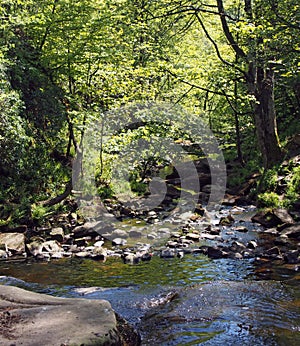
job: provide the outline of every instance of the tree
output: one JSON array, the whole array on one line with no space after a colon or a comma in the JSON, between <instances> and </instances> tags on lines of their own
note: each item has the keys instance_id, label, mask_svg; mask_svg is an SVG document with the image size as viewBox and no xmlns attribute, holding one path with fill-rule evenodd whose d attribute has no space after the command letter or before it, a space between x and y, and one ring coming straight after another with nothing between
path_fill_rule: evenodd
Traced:
<instances>
[{"instance_id":1,"label":"tree","mask_svg":"<svg viewBox=\"0 0 300 346\"><path fill-rule=\"evenodd\" d=\"M257 41L261 40L260 36L250 40L247 54L236 41L231 32L228 25L227 18L222 0L217 0L218 9L222 25L223 31L230 45L235 52L238 58L247 63L248 68L245 72L245 78L248 88L249 94L253 96L252 104L254 111L254 118L258 142L263 159L264 167L269 168L275 163L279 162L282 158L282 154L277 133L277 129L274 96L274 72L272 64L268 61L262 60L257 48ZM254 25L254 31L259 19L255 10L252 6L251 1L245 0L245 12L248 19L248 23Z\"/></svg>"},{"instance_id":2,"label":"tree","mask_svg":"<svg viewBox=\"0 0 300 346\"><path fill-rule=\"evenodd\" d=\"M264 1L259 0L253 1L249 0L239 1L226 1L226 9L224 0L217 0L204 3L192 1L170 3L166 6L165 15L175 16L179 13L185 16L188 23L194 15L208 39L215 49L216 55L228 70L236 71L236 81L243 80L247 88L248 99L251 106L258 145L262 156L264 168L268 168L282 159L283 154L277 133L276 110L276 100L274 99L275 79L279 66L285 58L288 47L287 42L293 45L296 53L298 42L296 32L298 28L297 23L299 12L299 6L294 0L276 1L272 0ZM209 22L217 15L220 19L223 38L219 35L220 31L215 25L211 26ZM224 38L231 49L231 54L223 51ZM298 67L293 56L289 56L294 63L292 71ZM292 9L292 17L288 17L287 9ZM228 97L228 88L223 96Z\"/></svg>"}]
</instances>

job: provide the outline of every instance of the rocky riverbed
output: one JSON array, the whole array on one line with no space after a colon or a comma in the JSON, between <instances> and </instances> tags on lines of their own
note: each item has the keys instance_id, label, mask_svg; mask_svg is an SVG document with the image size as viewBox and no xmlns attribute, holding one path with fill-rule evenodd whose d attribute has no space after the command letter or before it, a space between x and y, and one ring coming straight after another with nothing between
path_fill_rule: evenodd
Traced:
<instances>
[{"instance_id":1,"label":"rocky riverbed","mask_svg":"<svg viewBox=\"0 0 300 346\"><path fill-rule=\"evenodd\" d=\"M0 233L0 255L3 260L32 258L45 261L67 257L87 258L104 261L109 257L113 256L128 264L137 264L142 261L150 261L154 255L164 258L184 257L186 254L201 253L213 259L222 258L230 258L238 260L245 258L254 258L257 262L264 261L280 261L297 266L300 262L299 244L300 240L300 224L297 219L298 215L292 217L285 209L277 209L264 212L257 212L254 206L243 206L223 207L215 213L208 213L200 205L193 213L182 211L166 221L160 219L157 212L149 211L147 218L148 223L136 218L124 218L115 226L105 224L100 220L81 222L75 219L75 215L61 215L61 226L56 227L28 229L23 226Z\"/></svg>"},{"instance_id":2,"label":"rocky riverbed","mask_svg":"<svg viewBox=\"0 0 300 346\"><path fill-rule=\"evenodd\" d=\"M221 265L220 260L233 261L238 269L238 263L249 263L256 268L256 277L271 279L270 273L273 262L278 267L283 266L293 273L297 273L300 266L300 214L296 211L290 213L284 209L270 209L263 212L248 203L243 197L227 194L222 205L217 205L215 210L206 211L205 205L210 189L208 175L201 176L207 180L201 192L203 204L191 205L182 203L178 208L177 201L180 192L174 185L169 187L165 200L159 207L149 211L132 209L114 199L105 200L104 204L96 198L87 201L80 211L70 212L49 220L43 227L23 225L12 228L2 228L0 234L0 251L1 263L14 264L13 273L19 265L24 276L23 265L35 263L57 263L66 259L96 263L110 263L110 269L117 278L119 271L114 262L127 269L130 283L136 274L133 268L144 268L145 263L165 260L178 268L177 281L180 282L181 275L187 270L186 263L177 262L189 256L197 256L216 263L215 269ZM175 320L177 326L188 321L188 309L182 309L185 318L181 321L181 317L153 312L154 319L150 321L146 314L140 327L141 332L149 335L152 324L156 326L162 321ZM158 301L158 306L173 306L173 299L178 293L185 298L184 290L176 290L175 296L166 294L160 303L160 298L154 300L153 307ZM170 273L157 271L155 281L170 283ZM247 329L248 333L254 324L236 324L243 331ZM93 271L104 270L106 267L88 266ZM115 285L110 276L107 285ZM113 308L120 309L120 299ZM107 298L114 302L115 293ZM232 284L233 290L239 291L241 286L236 287ZM126 316L128 305L121 312ZM152 340L150 336L147 341L150 346ZM158 263L160 270L164 263ZM225 267L217 270L227 271ZM142 283L147 278L141 277ZM166 340L163 335L160 340ZM71 266L77 265L74 261ZM198 305L197 300L193 307ZM211 277L218 276L214 273ZM169 269L173 266L168 264Z\"/></svg>"}]
</instances>

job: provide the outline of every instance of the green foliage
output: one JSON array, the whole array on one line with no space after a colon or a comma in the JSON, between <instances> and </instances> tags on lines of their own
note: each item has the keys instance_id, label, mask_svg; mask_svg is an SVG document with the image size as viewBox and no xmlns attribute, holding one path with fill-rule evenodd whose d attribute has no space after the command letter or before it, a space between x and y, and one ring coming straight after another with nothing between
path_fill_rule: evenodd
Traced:
<instances>
[{"instance_id":1,"label":"green foliage","mask_svg":"<svg viewBox=\"0 0 300 346\"><path fill-rule=\"evenodd\" d=\"M245 53L246 58L239 57L225 37L216 8L216 1L201 2L193 0L182 2L166 0L143 1L117 0L74 1L70 0L5 0L0 3L0 29L0 177L1 203L10 205L0 216L4 223L12 213L14 219L28 217L30 209L34 220L41 220L48 212L35 202L62 193L62 187L71 177L71 160L77 148L86 135L87 128L93 119L104 119L107 110L120 109L135 103L163 101L181 105L189 112L179 112L170 123L147 123L149 116L141 110L139 116L143 124L135 129L126 128L110 138L101 149L101 157L96 163L96 187L102 198L111 197L114 191L112 182L116 171L125 177L126 170L130 179L119 190L131 189L134 195L147 192L147 179L166 170L174 158L166 143L159 148L152 140L166 137L178 144L195 138L199 149L202 139L194 133L185 133L184 124L195 129L199 118L210 126L219 141L228 162L235 162L239 147L246 165L236 167L229 181L230 186L240 185L251 173L261 170L261 159L254 136L256 124L253 119L253 105L257 104L254 94L250 94L244 79L252 63L265 69L273 69L275 73L275 102L281 141L300 131L299 94L299 5L297 0L271 1L253 1L252 19L238 0L224 1L229 29L239 46ZM277 168L266 172L261 200L273 206L277 203L276 196L263 193L279 193ZM299 187L299 171L291 168L285 196L288 204L297 199ZM137 151L140 146L140 155L126 162L126 155L131 151ZM136 120L128 113L121 114L129 124ZM193 159L203 155L202 150L193 149ZM157 108L155 117L159 118L161 110ZM111 135L108 129L104 136ZM118 124L118 116L113 120ZM81 187L88 190L89 186Z\"/></svg>"},{"instance_id":2,"label":"green foliage","mask_svg":"<svg viewBox=\"0 0 300 346\"><path fill-rule=\"evenodd\" d=\"M264 207L277 208L281 206L282 206L282 200L281 202L279 195L274 192L266 192L258 195L258 200L261 207Z\"/></svg>"},{"instance_id":3,"label":"green foliage","mask_svg":"<svg viewBox=\"0 0 300 346\"><path fill-rule=\"evenodd\" d=\"M51 211L50 214L48 208L45 207L41 205L36 204L32 204L31 207L31 217L33 220L34 221L41 221L47 217L47 216L51 214Z\"/></svg>"},{"instance_id":4,"label":"green foliage","mask_svg":"<svg viewBox=\"0 0 300 346\"><path fill-rule=\"evenodd\" d=\"M114 195L114 194L111 188L108 184L103 184L98 187L97 192L98 196L103 200L108 198L112 198Z\"/></svg>"},{"instance_id":5,"label":"green foliage","mask_svg":"<svg viewBox=\"0 0 300 346\"><path fill-rule=\"evenodd\" d=\"M278 167L274 167L274 168L267 170L264 174L262 180L262 189L265 190L276 190L277 185L278 181Z\"/></svg>"},{"instance_id":6,"label":"green foliage","mask_svg":"<svg viewBox=\"0 0 300 346\"><path fill-rule=\"evenodd\" d=\"M288 206L294 203L299 200L300 196L300 167L294 167L291 172L287 183L287 188L286 195L287 203L286 203Z\"/></svg>"},{"instance_id":7,"label":"green foliage","mask_svg":"<svg viewBox=\"0 0 300 346\"><path fill-rule=\"evenodd\" d=\"M293 158L288 163L278 167L275 167L265 173L263 181L260 188L263 192L258 195L258 201L261 206L268 207L276 208L277 207L294 208L294 204L300 200L300 168L296 163L296 166Z\"/></svg>"}]
</instances>

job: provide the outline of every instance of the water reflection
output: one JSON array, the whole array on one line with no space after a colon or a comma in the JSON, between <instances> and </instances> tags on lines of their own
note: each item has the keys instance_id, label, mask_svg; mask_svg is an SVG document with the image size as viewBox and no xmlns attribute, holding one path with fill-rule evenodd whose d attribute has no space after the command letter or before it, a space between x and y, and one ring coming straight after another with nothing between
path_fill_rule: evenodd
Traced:
<instances>
[{"instance_id":1,"label":"water reflection","mask_svg":"<svg viewBox=\"0 0 300 346\"><path fill-rule=\"evenodd\" d=\"M119 258L108 258L106 262L97 261L82 259L66 259L48 262L25 262L16 264L12 263L7 263L0 265L0 271L1 275L13 276L28 282L50 285L85 286L118 287L124 287L134 285L149 287L158 286L177 286L213 280L241 280L245 278L253 272L253 267L250 261L237 261L226 259L211 261L206 256L200 255L192 255L179 259L162 259L155 255L150 262L143 262L138 265L124 265Z\"/></svg>"},{"instance_id":2,"label":"water reflection","mask_svg":"<svg viewBox=\"0 0 300 346\"><path fill-rule=\"evenodd\" d=\"M119 258L108 258L106 262L100 262L75 258L46 262L22 262L18 263L0 262L0 274L5 276L0 279L0 283L22 287L36 291L59 296L77 297L82 296L93 299L106 299L110 301L114 309L142 331L144 339L142 344L151 346L159 343L163 345L276 345L300 345L300 293L298 272L291 268L269 264L267 268L256 268L252 260L235 260L227 259L211 260L204 256L197 254L174 259L162 259L155 255L150 262L144 262L137 265L124 265ZM156 302L160 302L169 292L175 290L180 293L178 298L167 304L154 307Z\"/></svg>"}]
</instances>

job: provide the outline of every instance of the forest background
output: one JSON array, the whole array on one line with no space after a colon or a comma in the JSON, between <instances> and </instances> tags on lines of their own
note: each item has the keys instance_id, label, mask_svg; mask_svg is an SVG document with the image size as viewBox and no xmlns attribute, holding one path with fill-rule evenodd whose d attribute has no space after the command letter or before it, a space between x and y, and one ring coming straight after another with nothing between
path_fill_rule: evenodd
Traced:
<instances>
[{"instance_id":1,"label":"forest background","mask_svg":"<svg viewBox=\"0 0 300 346\"><path fill-rule=\"evenodd\" d=\"M299 206L300 168L293 158L300 153L300 121L299 34L300 6L297 0L208 0L204 1L136 0L79 0L2 0L0 7L0 86L0 227L24 223L40 223L48 216L68 208L68 203L60 203L72 194L72 164L90 120L105 117L108 111L137 103L165 103L181 106L207 124L219 142L230 171L228 175L228 188L240 187L254 172L261 176L249 193L261 206L295 208ZM110 149L103 153L96 177L99 195L103 198L112 197L110 163L122 149L116 139L110 143ZM145 164L155 167L168 164L154 157L146 162L134 162L131 177L132 189L138 194L143 193ZM151 124L141 124L140 129L126 129L121 136L129 141L133 131L147 140L154 133ZM174 124L173 138L178 143L188 141L179 130L181 124ZM169 131L162 126L158 131L169 136Z\"/></svg>"}]
</instances>

